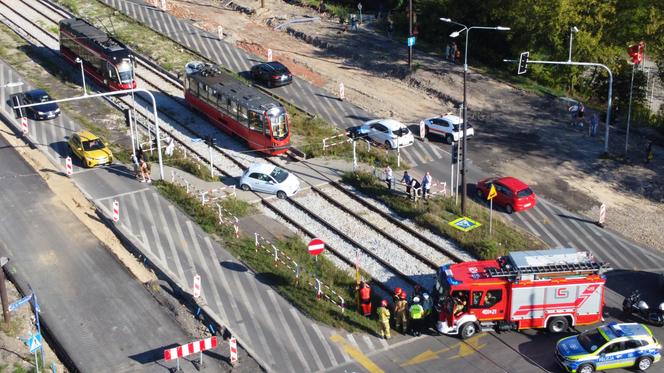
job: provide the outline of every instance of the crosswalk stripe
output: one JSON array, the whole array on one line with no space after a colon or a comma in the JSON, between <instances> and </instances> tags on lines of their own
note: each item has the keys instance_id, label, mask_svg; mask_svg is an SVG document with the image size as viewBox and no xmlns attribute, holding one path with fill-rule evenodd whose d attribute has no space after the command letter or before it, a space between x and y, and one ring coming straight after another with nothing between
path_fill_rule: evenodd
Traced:
<instances>
[{"instance_id":1,"label":"crosswalk stripe","mask_svg":"<svg viewBox=\"0 0 664 373\"><path fill-rule=\"evenodd\" d=\"M174 224L169 227L174 227L179 239L177 247L182 248L178 251L184 252L188 267L184 275L188 277L180 278L182 282L190 286L193 282L193 276L198 271L192 259L188 242L190 241L185 238L180 222L183 220L178 219L178 215L175 208L172 204L168 204L168 209L173 220ZM185 220L189 219L185 217ZM189 272L187 276L187 272Z\"/></svg>"},{"instance_id":2,"label":"crosswalk stripe","mask_svg":"<svg viewBox=\"0 0 664 373\"><path fill-rule=\"evenodd\" d=\"M528 219L532 223L540 228L539 230L545 234L554 244L555 246L560 247L565 246L552 234L534 215L532 211L536 209L532 209L520 213L519 215L525 220Z\"/></svg>"},{"instance_id":3,"label":"crosswalk stripe","mask_svg":"<svg viewBox=\"0 0 664 373\"><path fill-rule=\"evenodd\" d=\"M151 224L152 236L154 239L158 253L158 256L164 265L166 265L166 260L165 255L158 230L154 224ZM147 200L150 194L146 193L141 193L139 196L143 204L143 208L140 210L147 212L148 217L150 222L156 221L153 215L150 205ZM136 207L140 209L137 205Z\"/></svg>"},{"instance_id":4,"label":"crosswalk stripe","mask_svg":"<svg viewBox=\"0 0 664 373\"><path fill-rule=\"evenodd\" d=\"M306 331L304 327L304 323L300 319L299 312L294 308L289 308L290 312L300 332L300 334L303 338L305 343L299 345L303 347L307 347L307 353L312 356L316 364L316 369L319 370L324 369L324 365L321 360L318 349L314 345L311 339ZM327 340L320 340L320 343L327 343Z\"/></svg>"},{"instance_id":5,"label":"crosswalk stripe","mask_svg":"<svg viewBox=\"0 0 664 373\"><path fill-rule=\"evenodd\" d=\"M132 207L134 207L137 215L136 221L138 222L139 234L135 231L135 235L140 237L141 242L146 248L146 249L154 254L150 240L146 233L145 228L144 219L141 219L140 214L141 211L135 198L135 194L130 194L129 199L131 200L131 204L124 203L125 207L121 205L120 210L120 218L122 218L123 212L127 212L131 210ZM109 201L111 205L112 207L112 201ZM127 227L131 230L132 227Z\"/></svg>"},{"instance_id":6,"label":"crosswalk stripe","mask_svg":"<svg viewBox=\"0 0 664 373\"><path fill-rule=\"evenodd\" d=\"M336 358L332 350L332 348L328 342L327 338L324 337L323 334L317 324L315 323L311 323L311 327L314 332L323 345L323 347L331 363L331 366L335 366L339 364L338 363Z\"/></svg>"},{"instance_id":7,"label":"crosswalk stripe","mask_svg":"<svg viewBox=\"0 0 664 373\"><path fill-rule=\"evenodd\" d=\"M176 273L182 278L185 277L179 257L177 250L173 241L173 238L169 229L165 229L164 233L167 239L173 265L174 265L177 271ZM161 200L156 193L152 193L153 200L157 209L157 215L161 222L161 227L168 227L171 225L167 224L166 217L161 207ZM167 263L168 266L168 260Z\"/></svg>"},{"instance_id":8,"label":"crosswalk stripe","mask_svg":"<svg viewBox=\"0 0 664 373\"><path fill-rule=\"evenodd\" d=\"M270 300L273 306L272 310L276 311L277 316L281 322L283 329L289 341L290 345L295 351L296 354L299 359L298 363L304 366L303 367L307 368L306 371L312 371L308 366L307 361L302 352L298 347L298 343L293 334L291 329L288 324L282 311L282 307L280 307L274 291L271 289L267 289L267 293ZM294 361L291 360L289 355L284 356L284 360L288 361L295 369ZM297 369L292 370L292 372L302 371L303 370Z\"/></svg>"}]
</instances>

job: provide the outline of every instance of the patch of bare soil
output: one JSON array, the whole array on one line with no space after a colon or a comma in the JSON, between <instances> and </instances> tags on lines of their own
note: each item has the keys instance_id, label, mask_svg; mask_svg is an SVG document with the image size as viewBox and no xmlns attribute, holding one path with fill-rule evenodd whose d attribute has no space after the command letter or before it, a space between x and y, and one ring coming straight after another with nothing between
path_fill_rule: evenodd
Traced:
<instances>
[{"instance_id":1,"label":"patch of bare soil","mask_svg":"<svg viewBox=\"0 0 664 373\"><path fill-rule=\"evenodd\" d=\"M537 193L564 206L568 209L595 218L600 204L607 204L607 226L644 245L661 249L664 242L664 217L663 148L655 147L656 159L648 166L643 165L644 138L635 134L630 135L630 157L625 161L601 159L604 148L602 124L596 137L589 137L586 132L570 127L566 104L556 98L536 96L470 70L468 78L468 98L469 122L474 126L477 135L471 145L472 159L485 170L498 175L513 175L533 185ZM347 100L379 116L392 116L405 122L417 122L425 117L453 110L463 97L462 67L445 61L441 55L414 50L414 72L409 73L406 64L406 49L401 39L389 39L380 29L367 22L357 32L344 31L336 19L311 9L291 5L281 0L265 0L265 8L259 9L261 0L234 0L240 5L256 9L256 14L249 16L223 8L217 0L174 0L169 2L188 9L199 26L215 33L219 25L223 27L226 41L265 57L265 49L270 48L282 58L320 74L325 82L322 86L336 96L339 81L345 84ZM289 25L294 29L327 43L330 47L321 49L266 25L276 25L300 17L321 17L315 21ZM616 155L624 151L624 133L611 128L609 150ZM632 222L644 219L651 222L646 226ZM474 62L470 54L469 65Z\"/></svg>"}]
</instances>

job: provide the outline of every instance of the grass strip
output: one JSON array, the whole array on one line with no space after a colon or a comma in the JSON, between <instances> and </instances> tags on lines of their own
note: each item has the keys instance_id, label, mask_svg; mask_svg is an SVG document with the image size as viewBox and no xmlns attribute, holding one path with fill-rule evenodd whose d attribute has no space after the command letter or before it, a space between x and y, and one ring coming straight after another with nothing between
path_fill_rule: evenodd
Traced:
<instances>
[{"instance_id":1,"label":"grass strip","mask_svg":"<svg viewBox=\"0 0 664 373\"><path fill-rule=\"evenodd\" d=\"M294 272L280 263L275 265L274 256L262 249L256 250L254 237L243 237L236 239L232 225L219 224L216 208L201 205L196 198L187 194L184 188L167 182L160 181L154 183L160 193L166 198L177 205L207 233L237 258L253 270L262 282L269 283L282 296L306 315L325 324L351 331L376 331L376 321L362 316L358 313L354 299L355 278L320 254L317 261L306 251L306 245L298 236L272 242L278 249L281 255L285 254L299 264L301 276L298 284ZM315 291L307 282L308 275L305 271L314 275L344 298L347 310L342 313L340 308L327 301L317 299ZM256 214L256 208L241 200L231 198L221 200L222 206L238 217Z\"/></svg>"},{"instance_id":2,"label":"grass strip","mask_svg":"<svg viewBox=\"0 0 664 373\"><path fill-rule=\"evenodd\" d=\"M370 196L382 202L402 217L407 218L441 236L454 240L464 249L479 259L494 259L511 251L531 250L545 248L544 243L527 233L510 226L497 218L493 219L492 233L489 237L489 211L483 206L470 199L467 200L467 211L466 216L482 224L482 225L468 232L463 232L449 225L449 222L461 216L460 206L456 205L453 198L438 196L425 201L420 200L416 203L400 194L396 194L387 188L384 183L366 172L347 172L342 177L342 181L366 195Z\"/></svg>"}]
</instances>

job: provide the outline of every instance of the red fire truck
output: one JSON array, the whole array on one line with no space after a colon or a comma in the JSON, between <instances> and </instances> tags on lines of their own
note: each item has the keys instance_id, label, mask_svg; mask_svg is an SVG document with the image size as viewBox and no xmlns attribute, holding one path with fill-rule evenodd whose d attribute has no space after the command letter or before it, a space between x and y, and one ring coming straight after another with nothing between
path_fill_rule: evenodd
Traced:
<instances>
[{"instance_id":1,"label":"red fire truck","mask_svg":"<svg viewBox=\"0 0 664 373\"><path fill-rule=\"evenodd\" d=\"M439 269L434 294L437 299L439 317L436 327L440 333L468 338L480 331L494 330L498 331L517 330L529 328L545 328L552 332L563 332L570 326L596 323L602 319L605 278L603 273L609 269L605 263L595 261L587 252L578 252L570 247L557 249L514 252L509 255L493 260L447 264Z\"/></svg>"}]
</instances>

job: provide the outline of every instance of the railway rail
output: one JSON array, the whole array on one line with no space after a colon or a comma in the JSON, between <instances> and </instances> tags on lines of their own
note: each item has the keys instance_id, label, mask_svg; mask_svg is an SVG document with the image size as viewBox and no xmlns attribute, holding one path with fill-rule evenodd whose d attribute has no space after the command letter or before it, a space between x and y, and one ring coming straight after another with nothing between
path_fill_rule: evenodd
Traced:
<instances>
[{"instance_id":1,"label":"railway rail","mask_svg":"<svg viewBox=\"0 0 664 373\"><path fill-rule=\"evenodd\" d=\"M441 264L460 261L469 258L462 253L443 246L375 206L332 180L328 180L334 192L328 187L324 188L311 185L312 193L305 193L284 201L275 201L263 198L262 203L267 209L311 238L324 234L329 251L345 264L354 266L353 251L347 247L358 248L362 253L361 266L386 293L394 286L407 288L419 284L431 289L434 272ZM139 67L136 71L137 83L163 93L158 104L159 115L166 120L159 120L159 129L202 159L207 159L207 146L191 142L192 137L201 137L212 135L229 147L214 146L213 157L217 172L228 178L237 178L249 164L259 159L266 160L288 169L279 159L254 157L242 150L242 146L195 114L185 108L181 81L176 76L134 51L134 56ZM47 47L57 56L57 36L50 33L43 22L55 24L62 18L74 16L65 10L45 0L30 1L14 0L34 13L32 18L20 11L15 11L3 4L6 9L3 13L14 29L18 28L37 43ZM141 124L152 132L150 122L154 122L147 101L137 93L136 98L136 111L142 118ZM117 99L106 100L121 111L135 106L130 96ZM307 217L319 227L317 231L294 218L287 210ZM339 202L333 193L342 193L350 201L355 201L355 210ZM352 237L344 231L349 227L361 226L366 234ZM345 219L325 219L320 216L321 207L329 215L343 216ZM372 241L381 243L380 247L371 247ZM308 166L307 162L298 163Z\"/></svg>"}]
</instances>

